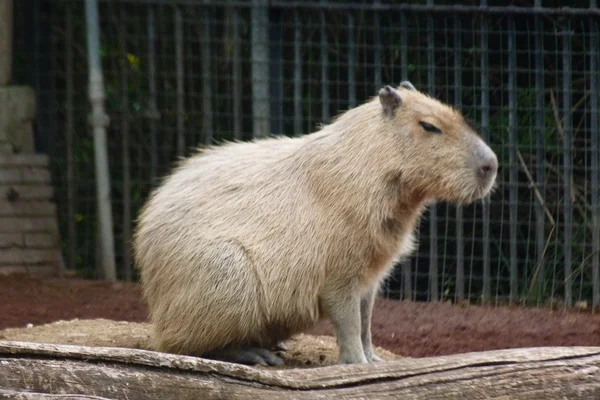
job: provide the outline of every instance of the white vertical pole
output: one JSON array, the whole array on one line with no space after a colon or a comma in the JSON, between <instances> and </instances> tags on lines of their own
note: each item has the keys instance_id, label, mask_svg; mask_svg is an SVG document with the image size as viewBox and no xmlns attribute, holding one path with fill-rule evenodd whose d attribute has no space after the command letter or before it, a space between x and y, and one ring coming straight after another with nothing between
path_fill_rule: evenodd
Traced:
<instances>
[{"instance_id":1,"label":"white vertical pole","mask_svg":"<svg viewBox=\"0 0 600 400\"><path fill-rule=\"evenodd\" d=\"M108 158L107 153L106 127L110 121L104 110L104 101L105 97L102 70L100 58L98 8L97 0L86 0L87 45L88 49L89 75L89 98L92 108L92 112L90 116L90 121L93 127L96 172L97 216L100 238L100 244L103 275L104 280L115 281L116 277L113 230Z\"/></svg>"}]
</instances>

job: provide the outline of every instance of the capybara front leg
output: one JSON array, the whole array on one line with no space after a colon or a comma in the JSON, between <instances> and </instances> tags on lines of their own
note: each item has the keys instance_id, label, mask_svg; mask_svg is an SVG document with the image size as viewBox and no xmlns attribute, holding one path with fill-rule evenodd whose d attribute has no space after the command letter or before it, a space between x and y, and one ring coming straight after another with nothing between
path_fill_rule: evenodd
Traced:
<instances>
[{"instance_id":1,"label":"capybara front leg","mask_svg":"<svg viewBox=\"0 0 600 400\"><path fill-rule=\"evenodd\" d=\"M339 362L343 364L366 363L368 362L365 356L361 340L360 294L358 289L358 285L349 285L327 294L323 297L323 305L334 326L336 333L339 350Z\"/></svg>"},{"instance_id":2,"label":"capybara front leg","mask_svg":"<svg viewBox=\"0 0 600 400\"><path fill-rule=\"evenodd\" d=\"M365 356L369 362L379 362L384 360L375 354L372 343L371 326L372 312L373 306L379 286L379 282L377 282L362 296L360 305L361 325L361 340Z\"/></svg>"}]
</instances>

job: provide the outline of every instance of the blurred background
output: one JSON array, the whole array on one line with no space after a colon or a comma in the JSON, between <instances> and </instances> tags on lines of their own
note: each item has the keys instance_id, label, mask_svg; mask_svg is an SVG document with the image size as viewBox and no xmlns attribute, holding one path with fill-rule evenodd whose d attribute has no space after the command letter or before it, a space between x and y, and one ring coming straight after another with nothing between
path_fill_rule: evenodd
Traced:
<instances>
[{"instance_id":1,"label":"blurred background","mask_svg":"<svg viewBox=\"0 0 600 400\"><path fill-rule=\"evenodd\" d=\"M178 157L188 155L198 146L236 139L246 140L271 134L302 135L315 131L318 125L374 96L384 84L396 85L407 78L419 89L455 106L471 119L499 157L498 188L489 201L459 208L444 204L433 206L420 223L416 255L396 269L383 294L389 297L415 300L540 305L552 303L597 305L600 301L599 249L598 26L600 14L595 1L352 1L98 0L99 54L103 71L106 112L111 122L106 128L117 279L137 280L129 246L135 219L150 190L157 185ZM73 0L14 0L12 83L34 88L37 111L33 124L34 152L47 154L57 213L61 252L67 269L82 277L103 278L103 260L98 231L93 129L89 122L91 108L88 99L89 68L85 2Z\"/></svg>"}]
</instances>

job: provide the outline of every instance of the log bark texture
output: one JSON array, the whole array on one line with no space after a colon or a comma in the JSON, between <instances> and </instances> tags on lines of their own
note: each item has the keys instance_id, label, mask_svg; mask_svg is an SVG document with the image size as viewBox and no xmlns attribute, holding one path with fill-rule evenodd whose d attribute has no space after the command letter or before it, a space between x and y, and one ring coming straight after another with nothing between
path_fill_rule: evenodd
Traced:
<instances>
[{"instance_id":1,"label":"log bark texture","mask_svg":"<svg viewBox=\"0 0 600 400\"><path fill-rule=\"evenodd\" d=\"M43 344L36 343L0 341L0 398L23 399L246 399L413 399L600 399L600 347L554 347L501 350L416 359L407 359L367 365L340 365L306 369L267 370L193 357L181 356L134 349Z\"/></svg>"}]
</instances>

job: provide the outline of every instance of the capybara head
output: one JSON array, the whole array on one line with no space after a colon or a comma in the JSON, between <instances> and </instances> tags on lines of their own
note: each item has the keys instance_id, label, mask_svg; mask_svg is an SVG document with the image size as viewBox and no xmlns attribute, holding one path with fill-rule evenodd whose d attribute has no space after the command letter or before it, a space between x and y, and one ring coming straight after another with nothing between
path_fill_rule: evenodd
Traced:
<instances>
[{"instance_id":1,"label":"capybara head","mask_svg":"<svg viewBox=\"0 0 600 400\"><path fill-rule=\"evenodd\" d=\"M414 191L413 195L429 200L436 200L460 203L468 203L483 197L492 189L497 175L498 163L496 155L477 134L474 129L463 117L460 112L416 90L410 82L404 81L397 89L387 86L380 90L379 99L383 121L380 134L379 159L384 160L390 171L396 171L405 188L410 188Z\"/></svg>"}]
</instances>

